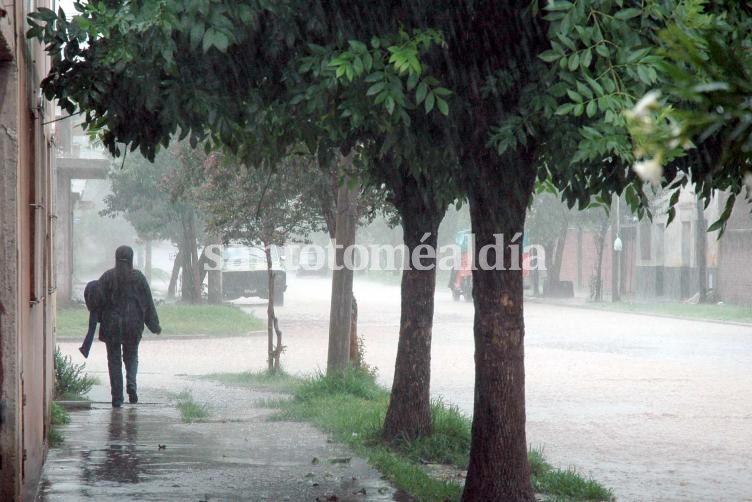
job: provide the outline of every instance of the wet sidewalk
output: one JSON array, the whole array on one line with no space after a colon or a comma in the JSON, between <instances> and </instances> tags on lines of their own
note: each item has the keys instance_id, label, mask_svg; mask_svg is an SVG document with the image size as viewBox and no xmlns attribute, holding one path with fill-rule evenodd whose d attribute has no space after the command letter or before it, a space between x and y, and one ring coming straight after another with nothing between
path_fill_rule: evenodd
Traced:
<instances>
[{"instance_id":1,"label":"wet sidewalk","mask_svg":"<svg viewBox=\"0 0 752 502\"><path fill-rule=\"evenodd\" d=\"M143 394L160 397L155 402L112 408L105 403L94 404L91 410L71 411L71 424L61 428L65 441L61 446L50 450L39 490L38 501L130 501L368 501L405 500L373 469L343 446L332 442L322 433L308 424L268 420L273 410L257 407L254 403L269 397L269 393L186 379L197 402L208 402L213 414L203 423L183 423L168 394L157 390Z\"/></svg>"}]
</instances>

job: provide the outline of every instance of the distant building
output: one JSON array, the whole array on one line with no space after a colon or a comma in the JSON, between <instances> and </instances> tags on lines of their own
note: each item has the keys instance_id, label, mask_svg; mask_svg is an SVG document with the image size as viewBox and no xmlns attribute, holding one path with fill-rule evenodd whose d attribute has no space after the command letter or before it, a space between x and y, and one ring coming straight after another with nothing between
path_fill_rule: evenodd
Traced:
<instances>
[{"instance_id":1,"label":"distant building","mask_svg":"<svg viewBox=\"0 0 752 502\"><path fill-rule=\"evenodd\" d=\"M725 232L719 243L719 249L717 255L717 299L730 303L752 306L752 204L745 200L737 199Z\"/></svg>"},{"instance_id":2,"label":"distant building","mask_svg":"<svg viewBox=\"0 0 752 502\"><path fill-rule=\"evenodd\" d=\"M709 204L699 212L695 192L683 188L676 206L676 216L670 225L666 212L671 192L663 192L651 201L652 219L639 220L627 213L622 214L619 235L624 247L619 254L619 276L620 292L625 298L640 301L683 301L697 297L700 287L701 256L705 257L706 286L709 300L752 306L752 205L742 196L738 197L724 234L719 240L717 231L708 233L704 230L717 221L725 206L728 195L721 192L716 193ZM586 294L597 263L597 234L594 230L571 227L567 234L560 274L561 280L571 282L580 295ZM602 259L602 274L604 298L608 299L612 290L614 233L610 227L605 235L605 247Z\"/></svg>"},{"instance_id":3,"label":"distant building","mask_svg":"<svg viewBox=\"0 0 752 502\"><path fill-rule=\"evenodd\" d=\"M638 223L636 270L636 294L638 299L648 299L685 300L699 293L700 248L704 251L707 277L707 289L715 289L717 282L718 250L719 245L717 232L707 233L705 229L717 219L725 201L719 195L713 198L708 207L699 212L697 198L694 192L683 188L676 205L676 215L672 224L667 224L668 217L666 213L669 198L672 192L665 192L653 200L651 206L653 220L644 219Z\"/></svg>"},{"instance_id":4,"label":"distant building","mask_svg":"<svg viewBox=\"0 0 752 502\"><path fill-rule=\"evenodd\" d=\"M53 245L56 210L51 188L55 184L51 168L52 128L53 109L38 92L40 80L48 71L47 60L40 44L25 39L27 9L31 2L10 2L0 9L0 466L0 501L33 500L47 450L47 434L49 426L49 407L53 392L53 354L56 289ZM49 0L32 3L37 7L50 6Z\"/></svg>"}]
</instances>

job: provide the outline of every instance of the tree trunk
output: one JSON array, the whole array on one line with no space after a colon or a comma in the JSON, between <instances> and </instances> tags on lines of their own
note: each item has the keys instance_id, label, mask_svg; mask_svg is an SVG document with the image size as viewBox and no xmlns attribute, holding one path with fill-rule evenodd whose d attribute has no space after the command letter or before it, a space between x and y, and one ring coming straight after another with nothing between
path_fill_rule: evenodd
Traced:
<instances>
[{"instance_id":1,"label":"tree trunk","mask_svg":"<svg viewBox=\"0 0 752 502\"><path fill-rule=\"evenodd\" d=\"M563 258L568 232L569 225L568 224L568 218L565 218L562 223L555 245L555 253L551 273L551 279L557 283L560 282L560 275Z\"/></svg>"},{"instance_id":2,"label":"tree trunk","mask_svg":"<svg viewBox=\"0 0 752 502\"><path fill-rule=\"evenodd\" d=\"M223 300L222 279L222 271L221 270L211 270L207 271L208 277L208 302L211 304L221 304ZM221 245L221 239L216 236L210 240L210 244L215 245ZM205 249L202 253L202 257L206 257Z\"/></svg>"},{"instance_id":3,"label":"tree trunk","mask_svg":"<svg viewBox=\"0 0 752 502\"><path fill-rule=\"evenodd\" d=\"M353 269L344 266L344 260L345 250L354 245L357 220L357 210L356 206L357 190L352 190L347 186L349 181L345 180L339 189L338 193L335 242L337 246L335 256L335 264L332 276L332 293L330 311L330 322L327 367L327 374L344 370L349 367L350 346L350 334L352 310L352 303ZM352 162L352 152L344 158L342 162Z\"/></svg>"},{"instance_id":4,"label":"tree trunk","mask_svg":"<svg viewBox=\"0 0 752 502\"><path fill-rule=\"evenodd\" d=\"M170 280L168 288L168 298L172 299L175 297L177 286L177 281L182 267L183 257L183 251L179 248L178 252L174 261Z\"/></svg>"},{"instance_id":5,"label":"tree trunk","mask_svg":"<svg viewBox=\"0 0 752 502\"><path fill-rule=\"evenodd\" d=\"M181 293L183 301L191 303L200 303L201 299L201 288L200 283L197 250L197 242L194 215L191 213L182 215L183 243L182 250L182 276Z\"/></svg>"},{"instance_id":6,"label":"tree trunk","mask_svg":"<svg viewBox=\"0 0 752 502\"><path fill-rule=\"evenodd\" d=\"M704 205L701 198L697 196L696 243L696 256L698 272L699 303L707 303L707 236L706 221L704 215Z\"/></svg>"},{"instance_id":7,"label":"tree trunk","mask_svg":"<svg viewBox=\"0 0 752 502\"><path fill-rule=\"evenodd\" d=\"M146 278L148 283L151 284L152 278L152 239L145 239L145 261L144 274Z\"/></svg>"},{"instance_id":8,"label":"tree trunk","mask_svg":"<svg viewBox=\"0 0 752 502\"><path fill-rule=\"evenodd\" d=\"M202 297L202 289L201 285L203 277L200 270L199 259L197 251L198 241L197 234L195 213L190 211L188 223L190 247L192 271L191 275L192 281L191 283L193 303L201 303Z\"/></svg>"},{"instance_id":9,"label":"tree trunk","mask_svg":"<svg viewBox=\"0 0 752 502\"><path fill-rule=\"evenodd\" d=\"M432 429L430 398L430 376L431 344L436 274L436 257L421 259L422 265L431 269L420 270L413 268L417 263L409 262L402 274L401 289L401 311L400 330L394 376L389 405L385 419L383 435L386 440L411 439L430 434ZM430 202L431 197L421 197L417 185L414 181L405 185L403 197L396 198L395 205L401 213L404 241L410 257L418 246L427 245L436 251L438 227L444 212ZM430 235L422 241L425 234Z\"/></svg>"},{"instance_id":10,"label":"tree trunk","mask_svg":"<svg viewBox=\"0 0 752 502\"><path fill-rule=\"evenodd\" d=\"M352 302L352 309L350 335L350 365L354 368L360 368L362 365L362 352L361 343L358 337L357 323L358 317L358 308L356 299L353 295Z\"/></svg>"},{"instance_id":11,"label":"tree trunk","mask_svg":"<svg viewBox=\"0 0 752 502\"><path fill-rule=\"evenodd\" d=\"M602 259L604 254L606 233L607 233L609 224L608 218L604 218L598 231L598 234L596 240L596 257L595 272L593 290L591 293L591 299L596 302L601 302L603 298Z\"/></svg>"},{"instance_id":12,"label":"tree trunk","mask_svg":"<svg viewBox=\"0 0 752 502\"><path fill-rule=\"evenodd\" d=\"M521 246L506 246L499 258L493 250L488 255L490 264L496 259L502 259L505 270L473 270L475 318L474 323L475 353L475 393L470 459L462 501L477 501L531 502L535 500L530 478L530 468L527 455L525 398L523 291L523 280L521 268L522 252ZM494 245L496 233L502 235L508 244L516 234L523 233L526 210L533 188L535 172L527 155L509 153L500 159L487 150L478 148L474 151L473 164L466 167L470 170L469 197L472 227L477 242L473 252L477 264L480 250L486 245Z\"/></svg>"},{"instance_id":13,"label":"tree trunk","mask_svg":"<svg viewBox=\"0 0 752 502\"><path fill-rule=\"evenodd\" d=\"M279 368L279 356L276 352L281 350L281 333L278 340L277 349L275 352L274 340L274 336L276 320L274 305L274 279L272 267L272 257L270 248L268 244L264 243L265 254L267 263L268 285L267 320L268 350L268 372L276 372Z\"/></svg>"}]
</instances>

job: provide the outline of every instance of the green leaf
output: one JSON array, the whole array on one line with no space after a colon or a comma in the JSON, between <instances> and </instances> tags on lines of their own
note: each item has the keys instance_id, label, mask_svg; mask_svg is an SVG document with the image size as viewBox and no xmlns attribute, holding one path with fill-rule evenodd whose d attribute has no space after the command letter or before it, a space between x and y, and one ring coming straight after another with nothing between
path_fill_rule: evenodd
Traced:
<instances>
[{"instance_id":1,"label":"green leaf","mask_svg":"<svg viewBox=\"0 0 752 502\"><path fill-rule=\"evenodd\" d=\"M580 59L578 53L573 53L569 58L568 67L569 71L574 71L579 67L579 63Z\"/></svg>"},{"instance_id":2,"label":"green leaf","mask_svg":"<svg viewBox=\"0 0 752 502\"><path fill-rule=\"evenodd\" d=\"M448 116L449 112L449 109L447 101L439 97L436 97L436 105L442 115L443 114L444 116Z\"/></svg>"},{"instance_id":3,"label":"green leaf","mask_svg":"<svg viewBox=\"0 0 752 502\"><path fill-rule=\"evenodd\" d=\"M198 48L201 43L205 28L204 23L197 20L191 27L190 36L190 42L192 47Z\"/></svg>"},{"instance_id":4,"label":"green leaf","mask_svg":"<svg viewBox=\"0 0 752 502\"><path fill-rule=\"evenodd\" d=\"M596 114L597 110L597 105L595 100L592 100L587 104L586 111L587 116L592 118Z\"/></svg>"},{"instance_id":5,"label":"green leaf","mask_svg":"<svg viewBox=\"0 0 752 502\"><path fill-rule=\"evenodd\" d=\"M367 96L371 96L380 92L384 89L385 85L385 82L381 81L376 83L369 87L366 94Z\"/></svg>"},{"instance_id":6,"label":"green leaf","mask_svg":"<svg viewBox=\"0 0 752 502\"><path fill-rule=\"evenodd\" d=\"M555 112L556 115L566 115L572 112L573 109L575 105L572 103L566 103L561 105L560 105Z\"/></svg>"},{"instance_id":7,"label":"green leaf","mask_svg":"<svg viewBox=\"0 0 752 502\"><path fill-rule=\"evenodd\" d=\"M581 103L583 100L582 96L575 91L570 89L568 91L567 89L567 94L571 100L577 103Z\"/></svg>"},{"instance_id":8,"label":"green leaf","mask_svg":"<svg viewBox=\"0 0 752 502\"><path fill-rule=\"evenodd\" d=\"M366 52L367 50L367 46L361 42L357 40L349 40L348 42L350 46L354 51L359 52Z\"/></svg>"},{"instance_id":9,"label":"green leaf","mask_svg":"<svg viewBox=\"0 0 752 502\"><path fill-rule=\"evenodd\" d=\"M553 50L547 50L537 56L541 59L541 60L547 63L549 63L553 62L557 60L562 56L558 53Z\"/></svg>"},{"instance_id":10,"label":"green leaf","mask_svg":"<svg viewBox=\"0 0 752 502\"><path fill-rule=\"evenodd\" d=\"M585 49L587 50L583 51L582 56L580 60L580 64L583 69L585 69L589 67L592 61L592 53L591 49Z\"/></svg>"},{"instance_id":11,"label":"green leaf","mask_svg":"<svg viewBox=\"0 0 752 502\"><path fill-rule=\"evenodd\" d=\"M583 96L588 99L592 99L593 97L593 93L591 89L587 86L582 83L583 82L578 81L576 85L577 89L578 92Z\"/></svg>"},{"instance_id":12,"label":"green leaf","mask_svg":"<svg viewBox=\"0 0 752 502\"><path fill-rule=\"evenodd\" d=\"M227 35L221 32L215 32L213 43L214 47L216 48L221 52L226 52L229 45L229 39Z\"/></svg>"},{"instance_id":13,"label":"green leaf","mask_svg":"<svg viewBox=\"0 0 752 502\"><path fill-rule=\"evenodd\" d=\"M364 69L364 68L362 60L360 57L356 57L353 62L353 68L356 75L361 75Z\"/></svg>"},{"instance_id":14,"label":"green leaf","mask_svg":"<svg viewBox=\"0 0 752 502\"><path fill-rule=\"evenodd\" d=\"M437 87L433 89L434 94L438 96L448 96L452 94L452 91L446 88L442 87Z\"/></svg>"},{"instance_id":15,"label":"green leaf","mask_svg":"<svg viewBox=\"0 0 752 502\"><path fill-rule=\"evenodd\" d=\"M423 102L426 97L428 91L428 87L425 81L421 81L418 85L416 91L415 99L417 104Z\"/></svg>"},{"instance_id":16,"label":"green leaf","mask_svg":"<svg viewBox=\"0 0 752 502\"><path fill-rule=\"evenodd\" d=\"M417 84L418 80L418 74L413 72L412 71L408 77L406 87L408 91L414 89Z\"/></svg>"},{"instance_id":17,"label":"green leaf","mask_svg":"<svg viewBox=\"0 0 752 502\"><path fill-rule=\"evenodd\" d=\"M597 53L601 56L606 58L610 57L610 51L608 47L605 43L600 43L602 44L597 45L595 49Z\"/></svg>"},{"instance_id":18,"label":"green leaf","mask_svg":"<svg viewBox=\"0 0 752 502\"><path fill-rule=\"evenodd\" d=\"M584 107L583 103L578 103L574 106L573 111L574 115L578 117L582 115L584 111Z\"/></svg>"},{"instance_id":19,"label":"green leaf","mask_svg":"<svg viewBox=\"0 0 752 502\"><path fill-rule=\"evenodd\" d=\"M426 97L425 100L424 107L425 105L425 113L429 113L433 110L435 102L435 95L431 92L429 92Z\"/></svg>"},{"instance_id":20,"label":"green leaf","mask_svg":"<svg viewBox=\"0 0 752 502\"><path fill-rule=\"evenodd\" d=\"M573 6L572 2L565 0L558 0L556 1L548 2L545 8L548 12L563 11L570 10Z\"/></svg>"},{"instance_id":21,"label":"green leaf","mask_svg":"<svg viewBox=\"0 0 752 502\"><path fill-rule=\"evenodd\" d=\"M369 74L365 79L365 81L370 83L379 81L384 79L384 73L380 71Z\"/></svg>"},{"instance_id":22,"label":"green leaf","mask_svg":"<svg viewBox=\"0 0 752 502\"><path fill-rule=\"evenodd\" d=\"M385 101L385 105L387 110L390 115L393 113L395 106L395 102L392 96L388 96Z\"/></svg>"},{"instance_id":23,"label":"green leaf","mask_svg":"<svg viewBox=\"0 0 752 502\"><path fill-rule=\"evenodd\" d=\"M639 16L642 14L642 10L637 8L626 8L628 9L623 9L613 15L617 19L624 20L628 20Z\"/></svg>"}]
</instances>

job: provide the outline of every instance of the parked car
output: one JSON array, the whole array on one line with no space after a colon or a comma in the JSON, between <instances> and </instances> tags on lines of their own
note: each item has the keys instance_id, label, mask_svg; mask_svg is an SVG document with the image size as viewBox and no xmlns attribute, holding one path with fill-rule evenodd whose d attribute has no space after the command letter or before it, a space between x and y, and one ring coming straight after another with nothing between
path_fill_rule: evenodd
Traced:
<instances>
[{"instance_id":1,"label":"parked car","mask_svg":"<svg viewBox=\"0 0 752 502\"><path fill-rule=\"evenodd\" d=\"M223 296L224 300L232 300L237 298L254 296L269 299L268 276L268 271L265 253L262 248L237 245L229 245L224 247L223 252L222 282ZM274 283L274 295L273 304L281 307L284 303L284 295L286 288L286 273L283 262L277 254L273 252L272 272Z\"/></svg>"},{"instance_id":2,"label":"parked car","mask_svg":"<svg viewBox=\"0 0 752 502\"><path fill-rule=\"evenodd\" d=\"M329 271L329 267L325 251L321 257L320 256L316 249L310 247L304 250L306 251L301 250L298 260L298 266L296 275L300 276L309 275L326 275ZM324 261L320 261L322 257Z\"/></svg>"}]
</instances>

